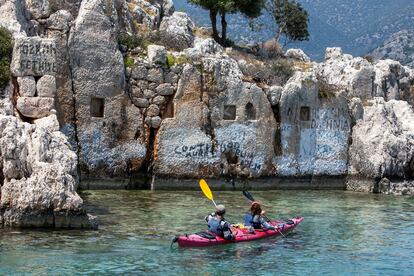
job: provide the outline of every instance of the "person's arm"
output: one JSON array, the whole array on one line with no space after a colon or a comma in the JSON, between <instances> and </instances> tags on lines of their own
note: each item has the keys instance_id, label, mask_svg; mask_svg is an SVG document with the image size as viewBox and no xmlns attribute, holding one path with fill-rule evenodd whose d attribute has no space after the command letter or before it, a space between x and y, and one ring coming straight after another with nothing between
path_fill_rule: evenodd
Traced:
<instances>
[{"instance_id":1,"label":"person's arm","mask_svg":"<svg viewBox=\"0 0 414 276\"><path fill-rule=\"evenodd\" d=\"M275 230L276 228L265 220L262 216L260 220L262 227L263 228L269 230Z\"/></svg>"},{"instance_id":2,"label":"person's arm","mask_svg":"<svg viewBox=\"0 0 414 276\"><path fill-rule=\"evenodd\" d=\"M212 217L214 213L212 213L208 215L204 218L207 223L208 223L211 218Z\"/></svg>"}]
</instances>

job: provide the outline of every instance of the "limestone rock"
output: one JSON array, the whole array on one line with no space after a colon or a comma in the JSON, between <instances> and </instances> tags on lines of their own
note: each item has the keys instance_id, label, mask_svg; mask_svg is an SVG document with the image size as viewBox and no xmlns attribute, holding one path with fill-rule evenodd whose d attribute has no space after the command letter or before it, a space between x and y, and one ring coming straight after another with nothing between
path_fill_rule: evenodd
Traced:
<instances>
[{"instance_id":1,"label":"limestone rock","mask_svg":"<svg viewBox=\"0 0 414 276\"><path fill-rule=\"evenodd\" d=\"M279 102L283 91L283 87L279 86L271 86L268 90L267 95L268 99L272 106L273 105L277 105Z\"/></svg>"},{"instance_id":2,"label":"limestone rock","mask_svg":"<svg viewBox=\"0 0 414 276\"><path fill-rule=\"evenodd\" d=\"M54 109L54 99L52 98L29 97L19 97L17 100L16 108L23 116L36 119L48 116L52 113L52 109Z\"/></svg>"},{"instance_id":3,"label":"limestone rock","mask_svg":"<svg viewBox=\"0 0 414 276\"><path fill-rule=\"evenodd\" d=\"M174 93L174 87L168 83L162 83L164 84L160 84L156 89L158 95L165 96L173 95Z\"/></svg>"},{"instance_id":4,"label":"limestone rock","mask_svg":"<svg viewBox=\"0 0 414 276\"><path fill-rule=\"evenodd\" d=\"M148 70L145 66L139 65L136 66L134 66L131 73L132 78L136 79L137 80L147 80Z\"/></svg>"},{"instance_id":5,"label":"limestone rock","mask_svg":"<svg viewBox=\"0 0 414 276\"><path fill-rule=\"evenodd\" d=\"M83 201L76 192L77 184L76 179L77 155L71 149L66 137L58 131L52 131L48 128L21 122L15 117L0 115L0 148L5 180L1 188L0 209L2 213L4 225L15 227L54 227L54 212L85 213L82 208ZM84 228L97 228L96 222L92 218L84 221ZM75 215L67 221L69 222L76 219Z\"/></svg>"},{"instance_id":6,"label":"limestone rock","mask_svg":"<svg viewBox=\"0 0 414 276\"><path fill-rule=\"evenodd\" d=\"M215 84L214 88L218 91L222 91L229 90L234 88L239 89L241 84L241 80L243 75L241 71L237 62L233 59L227 58L224 56L219 56L215 57L209 56L204 58L202 64L203 69L206 73L210 74L211 78L209 81Z\"/></svg>"},{"instance_id":7,"label":"limestone rock","mask_svg":"<svg viewBox=\"0 0 414 276\"><path fill-rule=\"evenodd\" d=\"M161 96L157 96L152 99L152 103L155 104L160 105L166 102L165 97Z\"/></svg>"},{"instance_id":8,"label":"limestone rock","mask_svg":"<svg viewBox=\"0 0 414 276\"><path fill-rule=\"evenodd\" d=\"M164 77L164 81L167 83L172 84L176 84L178 82L179 76L175 73L171 71L167 73L166 73Z\"/></svg>"},{"instance_id":9,"label":"limestone rock","mask_svg":"<svg viewBox=\"0 0 414 276\"><path fill-rule=\"evenodd\" d=\"M13 56L11 66L11 71L13 75L17 77L22 76L42 76L46 74L54 75L56 72L56 47L55 40L51 39L36 37L18 37L15 41L13 51Z\"/></svg>"},{"instance_id":10,"label":"limestone rock","mask_svg":"<svg viewBox=\"0 0 414 276\"><path fill-rule=\"evenodd\" d=\"M210 55L221 54L223 53L224 49L222 46L217 43L214 39L210 38L205 39L197 37L196 37L194 42L194 46L193 48L189 48L184 50L185 54L190 58L194 59L198 59L204 56Z\"/></svg>"},{"instance_id":11,"label":"limestone rock","mask_svg":"<svg viewBox=\"0 0 414 276\"><path fill-rule=\"evenodd\" d=\"M372 99L375 95L376 86L374 82L375 76L375 70L374 66L364 59L359 57L353 58L351 55L343 54L341 48L327 48L325 62L317 65L317 75L322 88L328 92L335 89L346 90L349 98L356 97L360 98L364 100Z\"/></svg>"},{"instance_id":12,"label":"limestone rock","mask_svg":"<svg viewBox=\"0 0 414 276\"><path fill-rule=\"evenodd\" d=\"M148 81L154 82L159 84L163 82L164 80L163 70L160 68L152 68L148 70L148 74L147 77Z\"/></svg>"},{"instance_id":13,"label":"limestone rock","mask_svg":"<svg viewBox=\"0 0 414 276\"><path fill-rule=\"evenodd\" d=\"M194 39L193 31L194 25L190 18L186 13L180 12L174 12L171 16L163 18L160 27L160 31L163 44L169 47L177 50L181 50L193 47Z\"/></svg>"},{"instance_id":14,"label":"limestone rock","mask_svg":"<svg viewBox=\"0 0 414 276\"><path fill-rule=\"evenodd\" d=\"M50 15L52 16L50 16L47 20L47 28L50 30L57 30L66 33L69 31L72 20L73 22L73 17L69 11L65 10L60 10Z\"/></svg>"},{"instance_id":15,"label":"limestone rock","mask_svg":"<svg viewBox=\"0 0 414 276\"><path fill-rule=\"evenodd\" d=\"M160 111L159 107L155 104L151 104L148 108L146 112L146 115L151 117L155 116L159 116L158 115Z\"/></svg>"},{"instance_id":16,"label":"limestone rock","mask_svg":"<svg viewBox=\"0 0 414 276\"><path fill-rule=\"evenodd\" d=\"M148 51L148 58L150 65L158 64L159 65L165 65L166 63L166 55L165 48L164 46L154 45L149 45L148 48L147 53Z\"/></svg>"},{"instance_id":17,"label":"limestone rock","mask_svg":"<svg viewBox=\"0 0 414 276\"><path fill-rule=\"evenodd\" d=\"M327 47L325 53L325 61L329 60L330 59L335 59L341 57L343 55L342 50L340 47Z\"/></svg>"},{"instance_id":18,"label":"limestone rock","mask_svg":"<svg viewBox=\"0 0 414 276\"><path fill-rule=\"evenodd\" d=\"M275 142L276 147L280 144L280 148L275 148L275 160L279 175L288 176L315 175L341 175L346 173L348 168L348 142L351 130L351 122L348 110L347 99L342 91L334 91L328 98L320 95L320 84L314 72L297 72L289 81L284 88L279 103L280 128L279 141Z\"/></svg>"},{"instance_id":19,"label":"limestone rock","mask_svg":"<svg viewBox=\"0 0 414 276\"><path fill-rule=\"evenodd\" d=\"M301 61L305 62L309 62L311 61L310 59L305 53L302 49L288 49L285 54L286 57Z\"/></svg>"},{"instance_id":20,"label":"limestone rock","mask_svg":"<svg viewBox=\"0 0 414 276\"><path fill-rule=\"evenodd\" d=\"M134 105L125 91L125 78L123 57L118 48L117 36L119 27L116 23L118 19L115 7L111 1L99 0L83 1L69 37L69 47L73 77L73 87L76 99L77 136L78 142L81 146L79 156L81 170L84 178L127 177L138 170L146 155L146 148L142 133L144 133L143 119L139 108Z\"/></svg>"},{"instance_id":21,"label":"limestone rock","mask_svg":"<svg viewBox=\"0 0 414 276\"><path fill-rule=\"evenodd\" d=\"M36 92L36 83L34 77L28 76L24 77L18 77L17 80L19 87L19 92L20 96L27 97L31 97L35 96Z\"/></svg>"},{"instance_id":22,"label":"limestone rock","mask_svg":"<svg viewBox=\"0 0 414 276\"><path fill-rule=\"evenodd\" d=\"M364 110L363 104L360 98L352 98L349 103L349 108L352 121L352 124L355 125L357 121L363 118Z\"/></svg>"},{"instance_id":23,"label":"limestone rock","mask_svg":"<svg viewBox=\"0 0 414 276\"><path fill-rule=\"evenodd\" d=\"M414 78L410 77L410 71L408 70L397 61L389 60L379 60L375 65L375 71L376 73L375 82L377 86L376 93L376 97L383 97L387 100L395 99L396 100L403 100L407 101L413 105L414 101L413 95L411 94L410 87L410 82L414 80Z\"/></svg>"},{"instance_id":24,"label":"limestone rock","mask_svg":"<svg viewBox=\"0 0 414 276\"><path fill-rule=\"evenodd\" d=\"M151 118L151 124L150 122L151 127L156 129L160 127L162 120L159 116L156 116Z\"/></svg>"},{"instance_id":25,"label":"limestone rock","mask_svg":"<svg viewBox=\"0 0 414 276\"><path fill-rule=\"evenodd\" d=\"M213 147L211 138L206 132L202 131L202 127L207 123L207 107L204 103L200 101L201 87L201 81L200 74L194 66L185 65L179 86L181 91L177 92L174 100L175 108L175 114L174 118L164 119L158 132L155 147L155 151L154 170L156 175L172 177L197 177L202 174L205 177L219 174L220 170L218 157L212 151Z\"/></svg>"},{"instance_id":26,"label":"limestone rock","mask_svg":"<svg viewBox=\"0 0 414 276\"><path fill-rule=\"evenodd\" d=\"M37 95L40 97L47 97L54 98L56 95L56 80L54 76L46 75L45 75L39 79L37 83Z\"/></svg>"},{"instance_id":27,"label":"limestone rock","mask_svg":"<svg viewBox=\"0 0 414 276\"><path fill-rule=\"evenodd\" d=\"M34 122L37 127L45 129L47 131L52 132L59 131L59 123L55 114L53 114L46 117L40 119L36 119Z\"/></svg>"},{"instance_id":28,"label":"limestone rock","mask_svg":"<svg viewBox=\"0 0 414 276\"><path fill-rule=\"evenodd\" d=\"M154 92L154 91L150 89L145 89L147 90L144 90L143 94L144 98L149 99L151 99L156 96L156 92Z\"/></svg>"},{"instance_id":29,"label":"limestone rock","mask_svg":"<svg viewBox=\"0 0 414 276\"><path fill-rule=\"evenodd\" d=\"M45 18L49 17L51 11L50 10L49 0L25 0L27 12L28 11L29 11L32 18L37 19Z\"/></svg>"},{"instance_id":30,"label":"limestone rock","mask_svg":"<svg viewBox=\"0 0 414 276\"><path fill-rule=\"evenodd\" d=\"M145 28L151 30L155 30L159 26L161 19L162 8L160 4L154 1L150 2L145 0L133 0L128 3L129 10L136 22L143 26Z\"/></svg>"},{"instance_id":31,"label":"limestone rock","mask_svg":"<svg viewBox=\"0 0 414 276\"><path fill-rule=\"evenodd\" d=\"M274 141L276 124L269 101L261 89L255 85L248 83L244 83L240 81L239 86L229 89L226 94L220 94L218 101L214 101L210 108L212 113L211 118L217 144L216 153L223 165L224 173L248 177L255 177L274 174L274 168L272 161L274 153L274 149L273 145ZM234 113L235 117L231 117Z\"/></svg>"},{"instance_id":32,"label":"limestone rock","mask_svg":"<svg viewBox=\"0 0 414 276\"><path fill-rule=\"evenodd\" d=\"M177 177L197 177L197 175L211 176L234 175L249 177L254 177L272 174L274 169L272 162L273 150L273 142L268 140L274 138L275 123L270 104L262 90L255 85L241 81L242 74L236 62L226 56L209 56L202 59L204 87L200 72L196 66L188 64L184 67L174 99L175 118L168 118L163 120L157 137L156 150L155 170L157 175L167 175Z\"/></svg>"},{"instance_id":33,"label":"limestone rock","mask_svg":"<svg viewBox=\"0 0 414 276\"><path fill-rule=\"evenodd\" d=\"M175 11L175 9L174 4L172 0L164 0L162 1L162 5L163 15L166 16L171 16Z\"/></svg>"},{"instance_id":34,"label":"limestone rock","mask_svg":"<svg viewBox=\"0 0 414 276\"><path fill-rule=\"evenodd\" d=\"M29 35L28 30L30 25L25 15L25 6L24 8L25 2L23 1L1 1L0 8L0 25L4 27L9 30L13 37L19 37L17 36L23 37Z\"/></svg>"},{"instance_id":35,"label":"limestone rock","mask_svg":"<svg viewBox=\"0 0 414 276\"><path fill-rule=\"evenodd\" d=\"M414 195L414 182L405 180L406 181L392 181L392 182L388 179L387 178L383 178L378 184L378 190L377 192L386 194L399 195Z\"/></svg>"},{"instance_id":36,"label":"limestone rock","mask_svg":"<svg viewBox=\"0 0 414 276\"><path fill-rule=\"evenodd\" d=\"M412 178L414 175L414 123L414 113L411 107L407 102L392 100L388 102L381 98L376 98L364 106L364 112L363 119L358 121L353 128L352 141L349 151L350 158L349 163L350 168L348 172L352 175L357 175L374 179L375 178L389 177Z\"/></svg>"},{"instance_id":37,"label":"limestone rock","mask_svg":"<svg viewBox=\"0 0 414 276\"><path fill-rule=\"evenodd\" d=\"M134 104L138 107L141 108L145 108L149 107L150 104L148 99L142 98L135 98L137 99L133 99Z\"/></svg>"}]
</instances>

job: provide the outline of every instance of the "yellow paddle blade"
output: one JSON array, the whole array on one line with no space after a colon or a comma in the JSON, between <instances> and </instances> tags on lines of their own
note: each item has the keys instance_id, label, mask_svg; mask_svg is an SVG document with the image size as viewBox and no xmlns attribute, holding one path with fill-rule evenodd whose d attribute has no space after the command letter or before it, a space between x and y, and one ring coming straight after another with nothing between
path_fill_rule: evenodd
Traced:
<instances>
[{"instance_id":1,"label":"yellow paddle blade","mask_svg":"<svg viewBox=\"0 0 414 276\"><path fill-rule=\"evenodd\" d=\"M213 195L207 183L204 179L201 179L199 183L200 187L204 194L208 199L213 200Z\"/></svg>"}]
</instances>

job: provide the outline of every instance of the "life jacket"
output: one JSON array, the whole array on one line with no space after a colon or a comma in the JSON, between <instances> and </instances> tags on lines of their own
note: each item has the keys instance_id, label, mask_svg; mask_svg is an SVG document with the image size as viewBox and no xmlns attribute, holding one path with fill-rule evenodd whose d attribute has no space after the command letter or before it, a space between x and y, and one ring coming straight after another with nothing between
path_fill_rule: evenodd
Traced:
<instances>
[{"instance_id":1,"label":"life jacket","mask_svg":"<svg viewBox=\"0 0 414 276\"><path fill-rule=\"evenodd\" d=\"M254 221L254 217L249 211L245 216L245 224L246 226L250 226L254 228L255 229L261 229L262 227L260 220L260 218L258 221Z\"/></svg>"},{"instance_id":2,"label":"life jacket","mask_svg":"<svg viewBox=\"0 0 414 276\"><path fill-rule=\"evenodd\" d=\"M209 231L214 233L220 236L223 236L223 229L222 224L219 218L215 215L210 215L208 221L208 227Z\"/></svg>"}]
</instances>

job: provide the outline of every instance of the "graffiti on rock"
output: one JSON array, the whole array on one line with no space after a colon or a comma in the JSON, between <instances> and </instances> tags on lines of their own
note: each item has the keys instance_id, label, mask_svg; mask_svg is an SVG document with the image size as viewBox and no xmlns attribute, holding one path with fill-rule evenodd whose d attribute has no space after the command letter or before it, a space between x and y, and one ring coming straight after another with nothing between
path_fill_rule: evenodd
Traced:
<instances>
[{"instance_id":1,"label":"graffiti on rock","mask_svg":"<svg viewBox=\"0 0 414 276\"><path fill-rule=\"evenodd\" d=\"M26 76L24 75L42 76L47 74L54 75L57 69L56 60L56 55L57 51L55 43L53 39L46 39L35 37L28 38L17 38L14 46L12 71L15 76Z\"/></svg>"},{"instance_id":2,"label":"graffiti on rock","mask_svg":"<svg viewBox=\"0 0 414 276\"><path fill-rule=\"evenodd\" d=\"M207 143L200 143L193 145L182 145L174 147L174 153L179 156L186 158L205 159L216 158L222 155L227 153L237 158L240 165L255 170L260 170L262 167L262 165L254 161L255 153L247 150L244 150L239 142L234 142L230 141L219 144L217 149L214 149L211 144Z\"/></svg>"},{"instance_id":3,"label":"graffiti on rock","mask_svg":"<svg viewBox=\"0 0 414 276\"><path fill-rule=\"evenodd\" d=\"M348 115L348 111L343 108L326 108L316 109L316 108L312 110L311 128L316 129L330 130L337 131L350 131L350 122L346 119Z\"/></svg>"}]
</instances>

